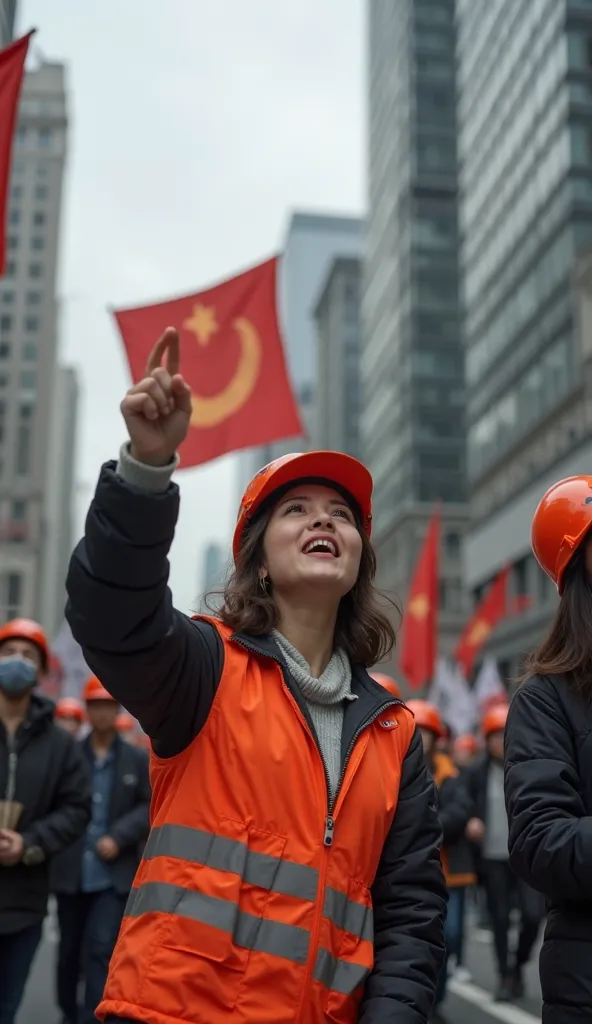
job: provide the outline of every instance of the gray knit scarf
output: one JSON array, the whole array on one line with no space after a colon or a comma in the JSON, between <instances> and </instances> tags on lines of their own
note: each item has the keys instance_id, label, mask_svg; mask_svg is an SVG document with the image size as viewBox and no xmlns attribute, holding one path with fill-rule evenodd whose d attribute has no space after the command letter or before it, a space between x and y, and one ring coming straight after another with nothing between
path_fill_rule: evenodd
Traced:
<instances>
[{"instance_id":1,"label":"gray knit scarf","mask_svg":"<svg viewBox=\"0 0 592 1024\"><path fill-rule=\"evenodd\" d=\"M320 677L314 677L306 660L294 646L278 631L274 629L273 636L285 659L290 672L306 701L317 735L328 779L331 797L335 797L340 774L341 752L341 738L344 708L344 701L358 699L351 689L352 674L349 658L342 649L335 649L329 663Z\"/></svg>"}]
</instances>

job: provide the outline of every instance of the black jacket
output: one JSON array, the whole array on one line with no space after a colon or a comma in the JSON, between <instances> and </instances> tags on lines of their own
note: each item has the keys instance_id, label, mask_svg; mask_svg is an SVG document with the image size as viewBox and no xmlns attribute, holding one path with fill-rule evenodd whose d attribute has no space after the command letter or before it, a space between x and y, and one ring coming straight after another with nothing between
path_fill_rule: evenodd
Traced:
<instances>
[{"instance_id":1,"label":"black jacket","mask_svg":"<svg viewBox=\"0 0 592 1024\"><path fill-rule=\"evenodd\" d=\"M438 791L439 814L443 832L443 860L445 868L446 879L449 886L458 886L472 884L475 880L474 876L475 868L473 852L465 836L466 825L474 813L473 803L464 778L447 755L436 754L432 757L430 766Z\"/></svg>"},{"instance_id":2,"label":"black jacket","mask_svg":"<svg viewBox=\"0 0 592 1024\"><path fill-rule=\"evenodd\" d=\"M16 755L15 787L12 799L25 805L16 829L22 833L26 847L40 847L45 859L39 864L28 866L21 863L11 867L0 866L0 934L10 934L36 923L45 917L48 892L48 861L63 849L77 840L84 832L91 816L90 780L87 766L77 742L53 722L54 705L44 697L33 694L28 719L18 728L12 753ZM0 799L6 799L9 784L9 745L5 728L0 722Z\"/></svg>"},{"instance_id":3,"label":"black jacket","mask_svg":"<svg viewBox=\"0 0 592 1024\"><path fill-rule=\"evenodd\" d=\"M138 719L161 757L174 756L192 742L207 720L223 667L223 647L217 631L209 623L191 620L174 609L168 583L168 555L178 514L179 490L173 483L163 494L146 493L118 479L113 462L104 467L87 518L85 535L72 556L67 581L68 594L67 619L90 667L125 708ZM425 768L420 737L416 733L404 762L398 806L373 887L375 931L375 968L368 981L359 1024L425 1024L433 1002L438 973L444 958L443 927L446 893L439 857L441 834L434 786ZM344 756L355 734L381 710L397 702L361 668L354 667L352 686L359 699L346 704L341 748ZM286 681L315 735L307 708L272 638L243 638L257 657L278 659L284 670Z\"/></svg>"},{"instance_id":4,"label":"black jacket","mask_svg":"<svg viewBox=\"0 0 592 1024\"><path fill-rule=\"evenodd\" d=\"M520 687L512 702L506 729L505 795L509 821L510 863L518 876L547 897L549 914L540 961L544 1024L575 1024L592 1019L592 706L581 698L562 676L533 677Z\"/></svg>"},{"instance_id":5,"label":"black jacket","mask_svg":"<svg viewBox=\"0 0 592 1024\"><path fill-rule=\"evenodd\" d=\"M151 796L147 752L134 747L117 737L115 741L115 763L114 780L109 807L109 826L107 834L113 838L120 848L120 853L110 864L114 889L121 895L127 894L132 884L140 859L140 845L147 839L149 831L149 813ZM73 894L80 891L84 845L84 836L79 841L54 858L51 866L50 879L51 891L60 894ZM89 767L93 764L89 737L80 744Z\"/></svg>"}]
</instances>

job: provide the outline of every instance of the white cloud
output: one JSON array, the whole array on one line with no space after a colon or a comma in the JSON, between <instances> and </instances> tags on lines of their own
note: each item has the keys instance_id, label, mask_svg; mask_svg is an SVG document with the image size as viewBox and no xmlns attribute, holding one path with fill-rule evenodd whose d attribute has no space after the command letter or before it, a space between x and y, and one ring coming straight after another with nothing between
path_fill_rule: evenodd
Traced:
<instances>
[{"instance_id":1,"label":"white cloud","mask_svg":"<svg viewBox=\"0 0 592 1024\"><path fill-rule=\"evenodd\" d=\"M279 249L291 208L309 208L361 212L363 201L363 0L218 0L217 4L198 0L118 0L117 4L82 3L76 0L24 0L20 28L38 27L35 45L48 60L65 60L69 69L71 131L62 256L62 355L80 368L84 392L78 476L92 485L102 460L115 457L123 433L117 407L128 384L125 361L106 307L136 304L199 289ZM171 581L179 607L191 607L199 590L201 545L211 539L227 540L234 517L234 459L230 457L208 467L180 475L184 501L172 557Z\"/></svg>"}]
</instances>

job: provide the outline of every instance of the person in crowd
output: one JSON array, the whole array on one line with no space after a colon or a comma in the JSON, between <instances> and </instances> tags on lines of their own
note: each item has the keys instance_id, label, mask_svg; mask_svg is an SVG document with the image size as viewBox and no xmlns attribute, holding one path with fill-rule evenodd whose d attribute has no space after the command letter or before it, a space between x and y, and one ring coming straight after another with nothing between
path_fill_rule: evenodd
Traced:
<instances>
[{"instance_id":1,"label":"person in crowd","mask_svg":"<svg viewBox=\"0 0 592 1024\"><path fill-rule=\"evenodd\" d=\"M94 675L86 683L84 695L91 731L82 742L82 750L92 777L92 818L81 840L54 859L51 874L51 889L56 896L60 937L57 962L57 999L65 1024L95 1024L94 1011L102 997L110 961L131 886L138 867L140 846L147 838L149 830L150 785L147 754L123 741L116 728L120 707ZM83 983L83 1003L79 1008L80 978Z\"/></svg>"},{"instance_id":2,"label":"person in crowd","mask_svg":"<svg viewBox=\"0 0 592 1024\"><path fill-rule=\"evenodd\" d=\"M437 743L445 732L444 724L436 706L424 700L410 700L406 705L414 715L416 724L420 731L427 765L437 787L440 818L443 830L442 862L449 891L449 897L445 929L445 937L447 958L452 955L457 962L461 959L465 924L465 899L467 888L474 885L476 881L472 851L465 837L465 829L472 815L471 799L458 770L449 756L438 751ZM440 1008L446 997L447 961L440 974L433 1024L439 1024L445 1020Z\"/></svg>"},{"instance_id":3,"label":"person in crowd","mask_svg":"<svg viewBox=\"0 0 592 1024\"><path fill-rule=\"evenodd\" d=\"M219 618L189 618L174 609L167 585L168 557L179 509L179 491L170 478L178 463L177 450L190 429L191 393L180 374L178 332L168 328L152 353L145 378L129 390L121 406L129 437L116 462L104 466L87 518L85 535L72 556L67 581L67 618L88 662L117 700L137 719L152 741L152 829L127 907L98 1018L110 1021L182 1021L187 1013L211 1024L303 1021L420 1024L428 1019L444 954L443 932L446 892L439 856L440 830L434 789L410 711L368 675L366 666L381 662L392 646L395 632L374 596L375 557L370 540L372 479L362 463L335 451L287 455L263 468L245 490L234 534L234 573L227 585Z\"/></svg>"},{"instance_id":4,"label":"person in crowd","mask_svg":"<svg viewBox=\"0 0 592 1024\"><path fill-rule=\"evenodd\" d=\"M467 826L466 835L475 846L479 877L484 889L487 903L488 918L492 931L499 982L496 997L499 1002L509 1002L522 997L524 990L523 969L530 959L544 918L544 905L538 893L518 879L509 863L508 842L508 823L504 799L504 731L508 714L508 705L494 705L483 715L482 732L485 744L485 754L464 771L475 812ZM517 903L520 915L520 927L517 950L510 956L509 941L512 910Z\"/></svg>"},{"instance_id":5,"label":"person in crowd","mask_svg":"<svg viewBox=\"0 0 592 1024\"><path fill-rule=\"evenodd\" d=\"M474 734L464 734L455 738L453 744L453 758L454 762L459 769L463 770L468 767L473 763L479 752L479 742L477 738Z\"/></svg>"},{"instance_id":6,"label":"person in crowd","mask_svg":"<svg viewBox=\"0 0 592 1024\"><path fill-rule=\"evenodd\" d=\"M136 723L133 717L121 711L116 718L115 727L122 740L129 743L133 743L136 729Z\"/></svg>"},{"instance_id":7,"label":"person in crowd","mask_svg":"<svg viewBox=\"0 0 592 1024\"><path fill-rule=\"evenodd\" d=\"M49 652L47 639L40 625L27 619L13 619L0 628L0 1024L14 1024L35 954L41 938L49 891L48 870L51 859L83 834L91 815L91 798L88 771L74 738L54 723L54 703L33 691L46 670Z\"/></svg>"},{"instance_id":8,"label":"person in crowd","mask_svg":"<svg viewBox=\"0 0 592 1024\"><path fill-rule=\"evenodd\" d=\"M76 738L79 736L81 728L85 721L84 705L74 697L65 697L57 700L55 711L55 719L57 724Z\"/></svg>"},{"instance_id":9,"label":"person in crowd","mask_svg":"<svg viewBox=\"0 0 592 1024\"><path fill-rule=\"evenodd\" d=\"M392 677L380 672L372 671L370 674L373 679L395 697L402 699L402 695L401 690L397 682Z\"/></svg>"},{"instance_id":10,"label":"person in crowd","mask_svg":"<svg viewBox=\"0 0 592 1024\"><path fill-rule=\"evenodd\" d=\"M509 825L510 864L523 883L533 887L546 899L548 917L540 959L544 1024L578 1024L592 1020L592 786L592 540L592 476L579 476L561 480L546 492L534 514L532 526L532 548L540 566L556 585L559 595L558 605L546 637L528 660L524 680L513 699L506 728L505 753L505 791Z\"/></svg>"}]
</instances>

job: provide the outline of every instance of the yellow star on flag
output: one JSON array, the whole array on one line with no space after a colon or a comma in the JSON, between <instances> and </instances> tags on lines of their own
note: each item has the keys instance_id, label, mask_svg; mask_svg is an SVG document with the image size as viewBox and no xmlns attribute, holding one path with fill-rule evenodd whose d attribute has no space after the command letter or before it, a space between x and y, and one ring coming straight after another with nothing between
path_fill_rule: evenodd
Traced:
<instances>
[{"instance_id":1,"label":"yellow star on flag","mask_svg":"<svg viewBox=\"0 0 592 1024\"><path fill-rule=\"evenodd\" d=\"M408 609L409 613L417 620L422 621L427 617L430 609L430 603L426 594L418 594L409 602Z\"/></svg>"},{"instance_id":2,"label":"yellow star on flag","mask_svg":"<svg viewBox=\"0 0 592 1024\"><path fill-rule=\"evenodd\" d=\"M184 328L194 333L199 344L204 345L208 344L211 335L215 334L218 330L218 326L216 318L216 311L214 307L206 306L197 303L193 308L191 317L187 318L183 324Z\"/></svg>"},{"instance_id":3,"label":"yellow star on flag","mask_svg":"<svg viewBox=\"0 0 592 1024\"><path fill-rule=\"evenodd\" d=\"M476 647L483 644L490 634L492 630L491 624L487 621L483 619L478 619L474 624L467 638L468 644L472 647Z\"/></svg>"}]
</instances>

